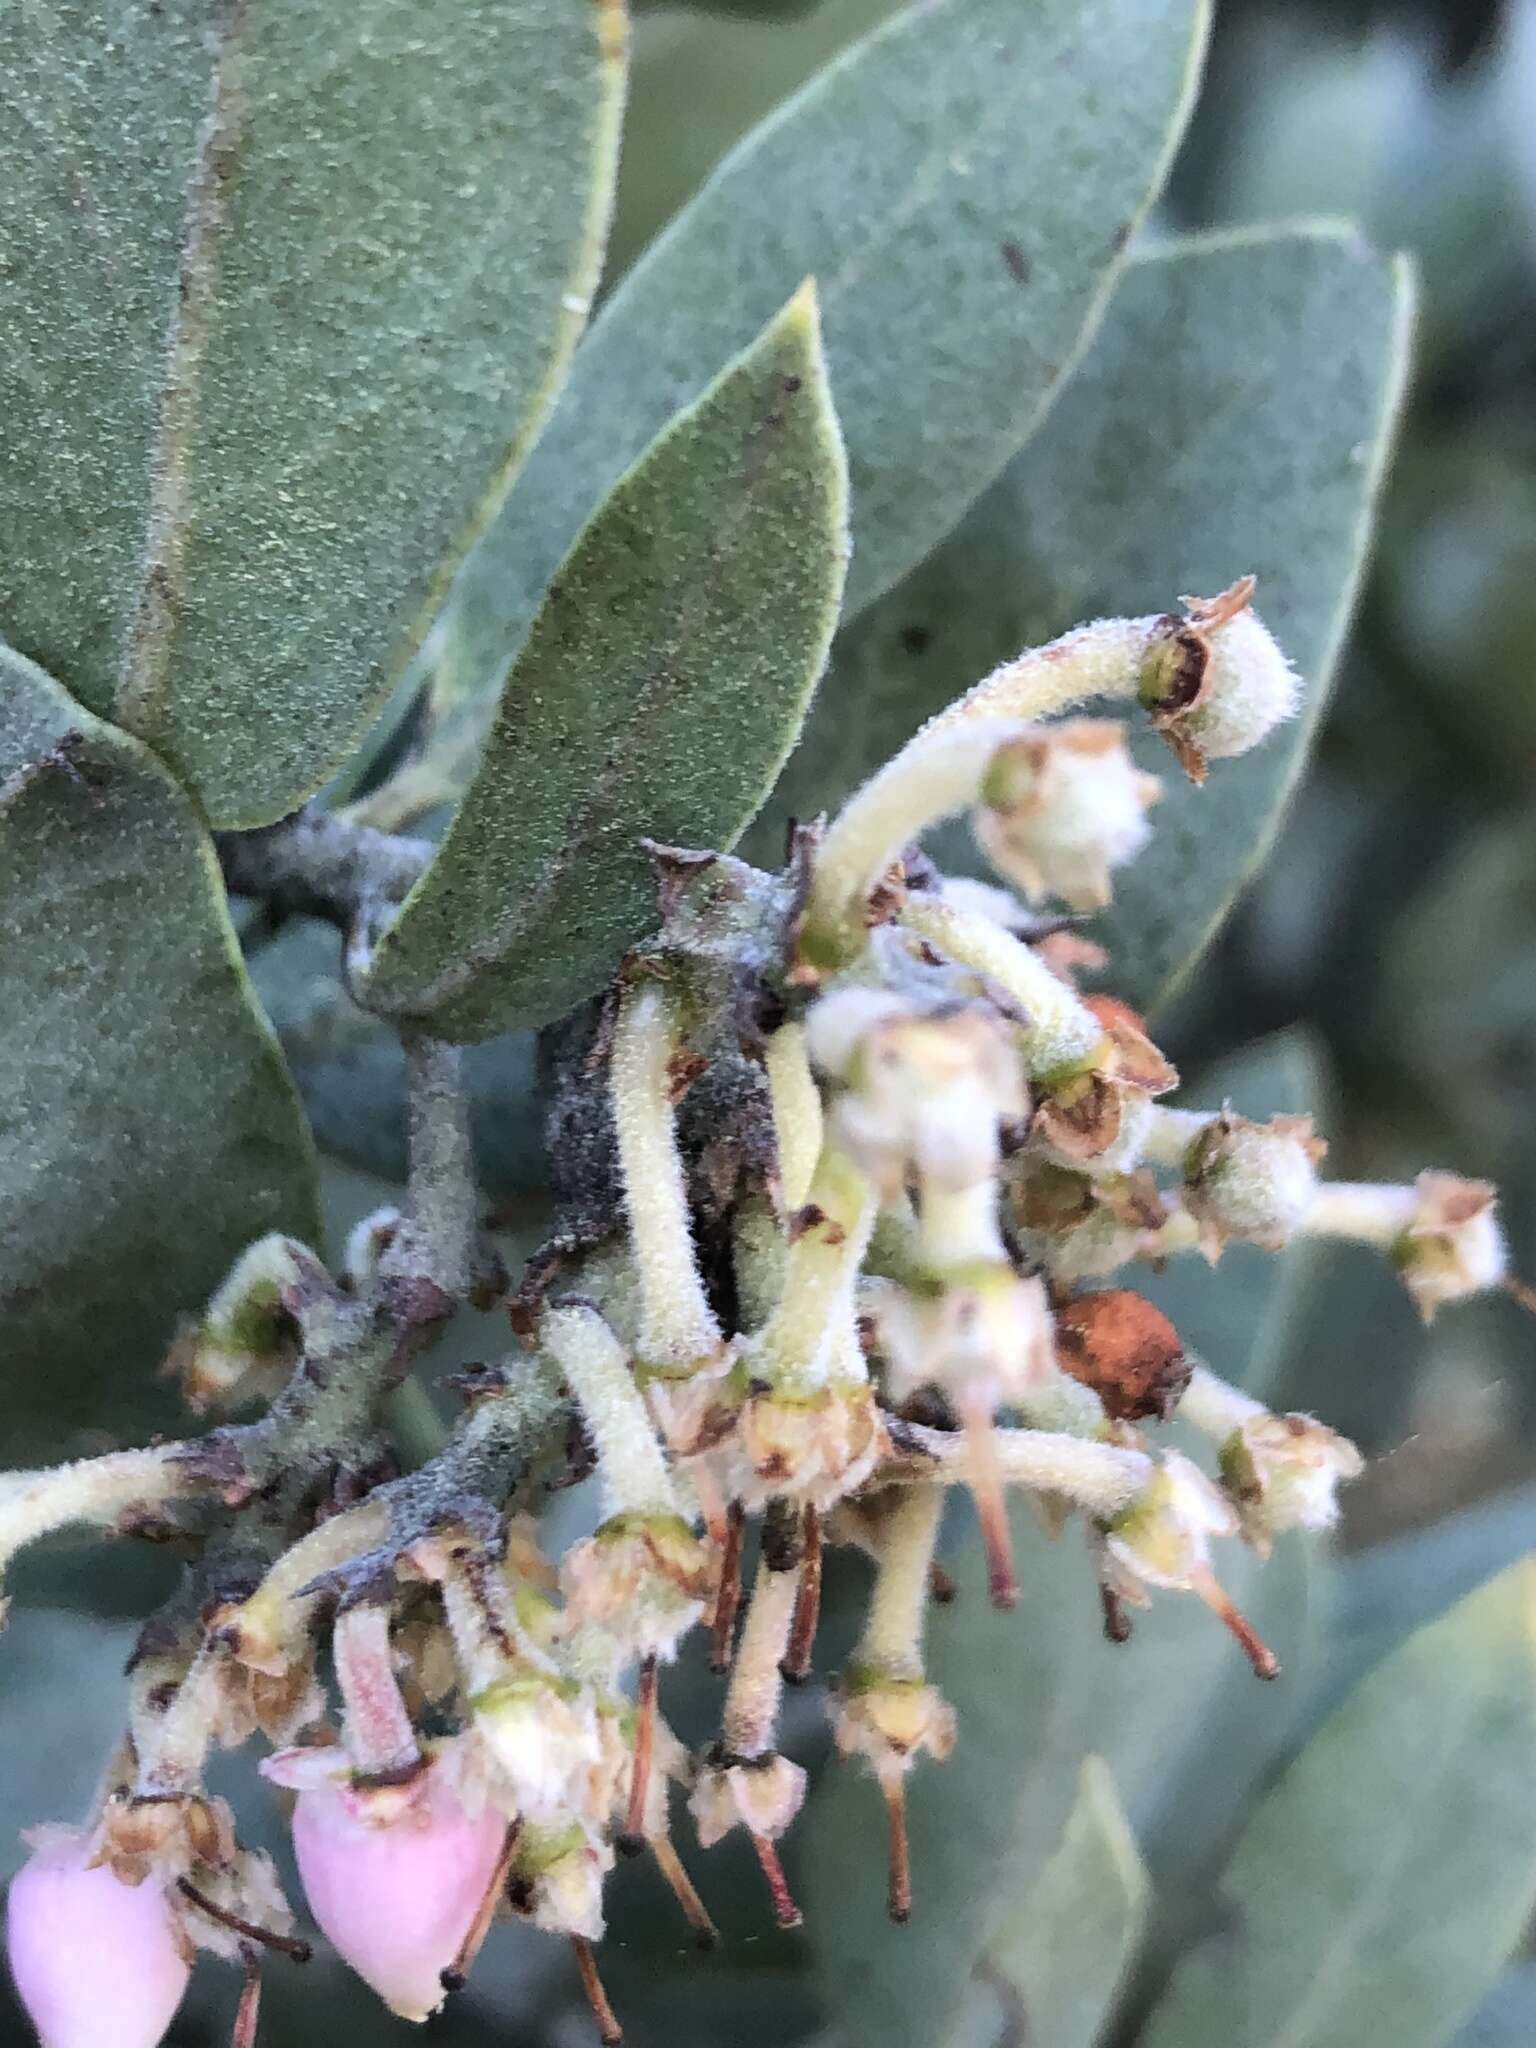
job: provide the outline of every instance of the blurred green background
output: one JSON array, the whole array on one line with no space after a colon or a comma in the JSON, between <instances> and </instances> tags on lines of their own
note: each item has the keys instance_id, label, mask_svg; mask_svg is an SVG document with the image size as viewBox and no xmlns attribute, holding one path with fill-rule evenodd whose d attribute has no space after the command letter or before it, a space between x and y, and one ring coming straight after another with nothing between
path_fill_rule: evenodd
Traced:
<instances>
[{"instance_id":1,"label":"blurred green background","mask_svg":"<svg viewBox=\"0 0 1536 2048\"><path fill-rule=\"evenodd\" d=\"M1160 1032L1181 1067L1196 1071L1273 1032L1295 1029L1322 1068L1334 1176L1388 1179L1437 1164L1499 1181L1518 1270L1536 1279L1536 293L1536 5L1462 0L1220 0L1205 92L1153 231L1341 214L1418 258L1423 299L1412 400L1382 514L1378 548L1320 749L1272 860ZM1382 1454L1348 1500L1347 1565L1336 1581L1326 1640L1283 1723L1294 1734L1405 1633L1536 1539L1536 1326L1509 1301L1474 1303L1423 1336L1392 1278L1366 1257L1327 1261L1287 1337L1282 1389ZM844 44L892 11L891 0L724 1L714 13L641 8L611 273L618 274L740 134ZM36 1819L39 1786L53 1815L83 1802L118 1715L115 1670L164 1570L156 1558L116 1557L105 1579L83 1577L73 1551L18 1572L18 1593L59 1603L18 1627L7 1650L7 1830ZM766 1937L750 1870L723 1848L707 1864L710 1895L734 1937L728 1962L692 1964L656 1884L632 1868L617 1876L604 1969L637 2042L809 2039L816 2025L793 1947ZM494 1938L468 1999L428 2031L436 2043L590 2041L560 1947L516 1931ZM1202 1889L1235 1816L1193 1795L1184 1862L1155 1831L1174 1793L1142 1794L1121 1784L1167 1895L1121 2038L1128 2042L1172 1955L1202 1914ZM321 1960L300 1981L274 1970L266 2042L386 2043L409 2036ZM226 2038L232 1980L207 1969L171 2040L185 2048ZM1514 1972L1464 2042L1531 2039L1530 1976ZM832 1579L829 1658L849 1625L863 1581L854 1567ZM1233 1781L1252 1784L1272 1765L1281 1737L1273 1731ZM1306 1596L1291 1583L1275 1625L1300 1639ZM342 1210L363 1208L372 1189L343 1173L332 1191ZM800 1711L807 1754L825 1748L819 1706ZM977 2047L1000 2038L997 2011L977 2009ZM0 2039L23 2038L0 1993ZM859 1882L879 1892L873 1850Z\"/></svg>"}]
</instances>

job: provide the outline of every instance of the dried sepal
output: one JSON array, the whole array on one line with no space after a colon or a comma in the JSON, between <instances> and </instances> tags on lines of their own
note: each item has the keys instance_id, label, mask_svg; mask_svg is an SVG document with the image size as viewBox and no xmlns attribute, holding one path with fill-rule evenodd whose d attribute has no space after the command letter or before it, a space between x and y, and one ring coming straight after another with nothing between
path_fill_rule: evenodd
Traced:
<instances>
[{"instance_id":1,"label":"dried sepal","mask_svg":"<svg viewBox=\"0 0 1536 2048\"><path fill-rule=\"evenodd\" d=\"M885 1446L883 1424L869 1384L861 1382L849 1385L835 1383L806 1396L785 1393L771 1387L754 1388L743 1403L729 1447L729 1472L733 1497L752 1508L762 1508L774 1499L790 1499L826 1510L869 1478Z\"/></svg>"},{"instance_id":2,"label":"dried sepal","mask_svg":"<svg viewBox=\"0 0 1536 2048\"><path fill-rule=\"evenodd\" d=\"M700 1617L715 1578L706 1546L680 1514L629 1513L609 1517L591 1537L574 1543L560 1562L560 1581L570 1621L600 1624L620 1635L635 1657L670 1659L680 1639Z\"/></svg>"},{"instance_id":3,"label":"dried sepal","mask_svg":"<svg viewBox=\"0 0 1536 2048\"><path fill-rule=\"evenodd\" d=\"M1039 1077L1039 1100L1032 1129L1036 1141L1059 1163L1095 1173L1125 1175L1139 1164L1152 1120L1153 1099L1178 1087L1178 1074L1149 1037L1137 1013L1110 997L1089 997L1084 1004L1104 1032L1093 1052L1072 1067Z\"/></svg>"}]
</instances>

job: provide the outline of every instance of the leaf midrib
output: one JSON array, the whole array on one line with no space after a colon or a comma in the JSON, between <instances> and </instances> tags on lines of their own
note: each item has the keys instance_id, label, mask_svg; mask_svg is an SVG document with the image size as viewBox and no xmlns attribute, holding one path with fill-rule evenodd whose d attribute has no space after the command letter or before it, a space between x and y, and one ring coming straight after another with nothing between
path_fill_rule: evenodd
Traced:
<instances>
[{"instance_id":1,"label":"leaf midrib","mask_svg":"<svg viewBox=\"0 0 1536 2048\"><path fill-rule=\"evenodd\" d=\"M709 589L755 499L765 465L765 450L777 426L771 408L753 431L735 504L687 585L673 633L663 645L592 786L591 794L556 853L514 914L492 939L469 951L460 963L402 1008L433 1007L466 991L480 975L506 959L537 927L574 868L586 857L612 807L613 791L625 767L632 761L640 732L662 714L682 679L681 652L693 636ZM814 378L809 365L802 375L801 401L815 404ZM433 886L430 871L422 890ZM583 536L579 536L573 550L581 548ZM788 373L779 370L778 383Z\"/></svg>"},{"instance_id":2,"label":"leaf midrib","mask_svg":"<svg viewBox=\"0 0 1536 2048\"><path fill-rule=\"evenodd\" d=\"M156 429L152 442L145 554L126 642L115 707L116 721L142 739L153 740L163 700L180 601L187 526L188 469L197 419L200 379L209 333L215 277L215 248L225 217L225 191L242 137L243 109L239 84L239 45L247 0L228 0L213 36L209 112L200 132L188 196Z\"/></svg>"}]
</instances>

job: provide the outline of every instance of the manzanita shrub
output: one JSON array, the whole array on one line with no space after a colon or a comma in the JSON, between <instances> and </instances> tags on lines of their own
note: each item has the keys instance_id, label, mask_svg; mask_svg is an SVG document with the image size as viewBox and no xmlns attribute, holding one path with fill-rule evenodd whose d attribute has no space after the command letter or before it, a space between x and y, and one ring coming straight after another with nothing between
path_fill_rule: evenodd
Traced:
<instances>
[{"instance_id":1,"label":"manzanita shrub","mask_svg":"<svg viewBox=\"0 0 1536 2048\"><path fill-rule=\"evenodd\" d=\"M615 174L627 31L620 0L40 0L1 23L5 243L0 556L0 1281L9 1444L0 1559L72 1524L168 1546L181 1567L140 1623L113 1714L119 1738L83 1816L31 1781L35 1831L10 1889L12 1974L43 2048L151 2048L172 2036L198 1955L235 1966L224 1988L235 2047L336 2031L333 1976L299 1919L383 2002L353 2033L384 2038L390 2013L474 2020L498 1921L562 1936L603 2040L1027 2041L1085 2048L1108 2027L1137 1955L1160 1955L1123 2025L1153 2044L1447 2042L1512 1950L1536 1891L1536 1613L1517 1566L1411 1639L1346 1701L1273 1786L1226 1873L1229 1920L1213 1943L1168 1936L1259 1780L1296 1735L1276 1646L1300 1652L1305 1585L1362 1459L1324 1417L1284 1412L1284 1351L1314 1262L1340 1241L1378 1253L1426 1319L1507 1282L1493 1187L1450 1164L1397 1186L1330 1179L1296 1045L1182 1090L1146 1014L1188 972L1274 832L1324 701L1403 381L1409 286L1400 267L1343 228L1138 240L1191 100L1203 29L1197 0L921 0L857 43L739 144L591 316ZM407 1173L327 1254L301 1094L252 985L242 940L329 1150ZM460 1370L449 1426L417 1369L438 1345ZM218 1752L257 1745L285 1828ZM211 1426L166 1432L166 1355L184 1403Z\"/></svg>"}]
</instances>

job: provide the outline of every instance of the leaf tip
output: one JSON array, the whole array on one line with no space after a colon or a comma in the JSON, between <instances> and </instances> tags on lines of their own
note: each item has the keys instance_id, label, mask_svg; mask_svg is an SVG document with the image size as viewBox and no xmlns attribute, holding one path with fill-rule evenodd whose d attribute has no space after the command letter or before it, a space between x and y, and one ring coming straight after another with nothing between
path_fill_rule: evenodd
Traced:
<instances>
[{"instance_id":1,"label":"leaf tip","mask_svg":"<svg viewBox=\"0 0 1536 2048\"><path fill-rule=\"evenodd\" d=\"M784 328L802 333L810 346L819 345L821 325L819 294L816 278L807 274L786 304L781 318Z\"/></svg>"}]
</instances>

